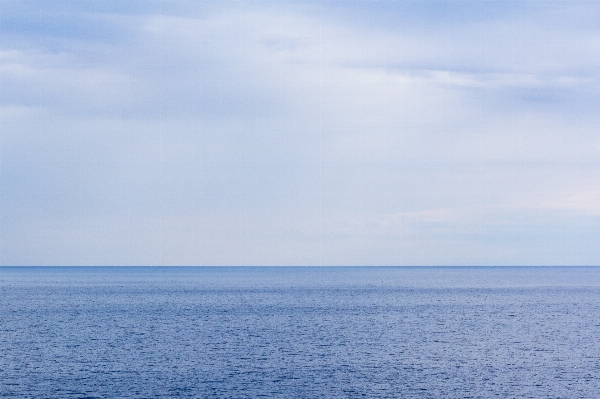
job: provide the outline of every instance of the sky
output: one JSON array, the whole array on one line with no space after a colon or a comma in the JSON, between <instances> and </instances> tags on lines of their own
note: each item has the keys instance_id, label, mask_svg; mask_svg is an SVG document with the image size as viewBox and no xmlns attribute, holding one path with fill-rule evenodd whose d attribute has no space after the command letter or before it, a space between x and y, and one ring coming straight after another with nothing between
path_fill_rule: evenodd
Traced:
<instances>
[{"instance_id":1,"label":"sky","mask_svg":"<svg viewBox=\"0 0 600 399\"><path fill-rule=\"evenodd\" d=\"M1 1L0 6L0 265L599 265L600 257L600 1L230 1Z\"/></svg>"}]
</instances>

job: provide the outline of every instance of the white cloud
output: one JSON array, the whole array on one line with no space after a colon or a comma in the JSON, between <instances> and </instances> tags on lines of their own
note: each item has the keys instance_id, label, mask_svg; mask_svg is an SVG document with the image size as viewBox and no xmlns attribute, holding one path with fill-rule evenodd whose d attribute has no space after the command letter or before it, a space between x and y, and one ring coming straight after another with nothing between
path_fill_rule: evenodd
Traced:
<instances>
[{"instance_id":1,"label":"white cloud","mask_svg":"<svg viewBox=\"0 0 600 399\"><path fill-rule=\"evenodd\" d=\"M428 264L550 262L553 251L537 246L532 257L518 241L537 240L553 248L563 248L566 263L574 247L560 247L562 226L581 227L569 212L585 218L598 216L597 164L600 148L597 132L599 34L590 12L595 4L516 3L501 12L491 4L467 5L447 3L448 18L441 20L413 3L413 11L403 9L404 2L385 3L395 23L379 24L387 18L376 4L240 3L165 4L162 15L151 9L123 15L85 13L101 33L88 40L81 30L46 37L40 32L12 32L0 41L2 82L3 260L8 262L109 263L340 263ZM159 244L165 251L143 258L144 248ZM586 262L597 255L590 252L571 263ZM35 229L38 245L25 237ZM120 35L100 40L116 27Z\"/></svg>"},{"instance_id":2,"label":"white cloud","mask_svg":"<svg viewBox=\"0 0 600 399\"><path fill-rule=\"evenodd\" d=\"M600 188L596 187L590 187L579 190L574 194L564 197L556 199L549 199L538 203L532 206L535 208L562 211L569 211L581 215L596 216L600 216Z\"/></svg>"}]
</instances>

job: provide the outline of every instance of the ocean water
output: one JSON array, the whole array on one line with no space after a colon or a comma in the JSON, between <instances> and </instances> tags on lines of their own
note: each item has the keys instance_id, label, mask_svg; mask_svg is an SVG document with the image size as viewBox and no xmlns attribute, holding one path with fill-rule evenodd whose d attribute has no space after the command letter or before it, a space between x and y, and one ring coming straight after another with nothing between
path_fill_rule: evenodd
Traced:
<instances>
[{"instance_id":1,"label":"ocean water","mask_svg":"<svg viewBox=\"0 0 600 399\"><path fill-rule=\"evenodd\" d=\"M406 398L600 398L600 268L180 268L5 268L0 268L0 397L7 398Z\"/></svg>"}]
</instances>

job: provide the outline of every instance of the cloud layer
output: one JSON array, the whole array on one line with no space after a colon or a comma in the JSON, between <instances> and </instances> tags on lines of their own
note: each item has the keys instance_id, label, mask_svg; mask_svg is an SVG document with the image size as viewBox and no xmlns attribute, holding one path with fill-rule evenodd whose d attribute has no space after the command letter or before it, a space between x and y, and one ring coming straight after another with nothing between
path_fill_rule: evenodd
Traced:
<instances>
[{"instance_id":1,"label":"cloud layer","mask_svg":"<svg viewBox=\"0 0 600 399\"><path fill-rule=\"evenodd\" d=\"M596 244L600 231L600 144L598 106L600 98L600 6L593 2L211 2L38 2L6 2L0 4L1 240L1 264L338 264L434 265L599 264L600 254Z\"/></svg>"}]
</instances>

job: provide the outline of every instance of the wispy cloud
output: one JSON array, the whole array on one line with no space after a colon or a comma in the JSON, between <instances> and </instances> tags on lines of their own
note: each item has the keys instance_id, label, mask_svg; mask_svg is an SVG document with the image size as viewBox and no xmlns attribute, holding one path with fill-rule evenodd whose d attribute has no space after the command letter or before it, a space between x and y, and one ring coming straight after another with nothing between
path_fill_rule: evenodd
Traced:
<instances>
[{"instance_id":1,"label":"wispy cloud","mask_svg":"<svg viewBox=\"0 0 600 399\"><path fill-rule=\"evenodd\" d=\"M563 211L569 211L579 215L600 216L600 188L596 187L588 187L590 188L580 190L574 194L565 197L546 200L534 205L533 208Z\"/></svg>"},{"instance_id":2,"label":"wispy cloud","mask_svg":"<svg viewBox=\"0 0 600 399\"><path fill-rule=\"evenodd\" d=\"M554 263L553 258L569 264L597 262L598 253L576 246L593 239L599 210L598 123L600 31L597 24L598 6L592 2L483 2L218 3L185 1L116 3L64 1L51 6L44 2L5 2L1 4L0 69L0 111L2 127L2 263L303 264L453 264Z\"/></svg>"}]
</instances>

